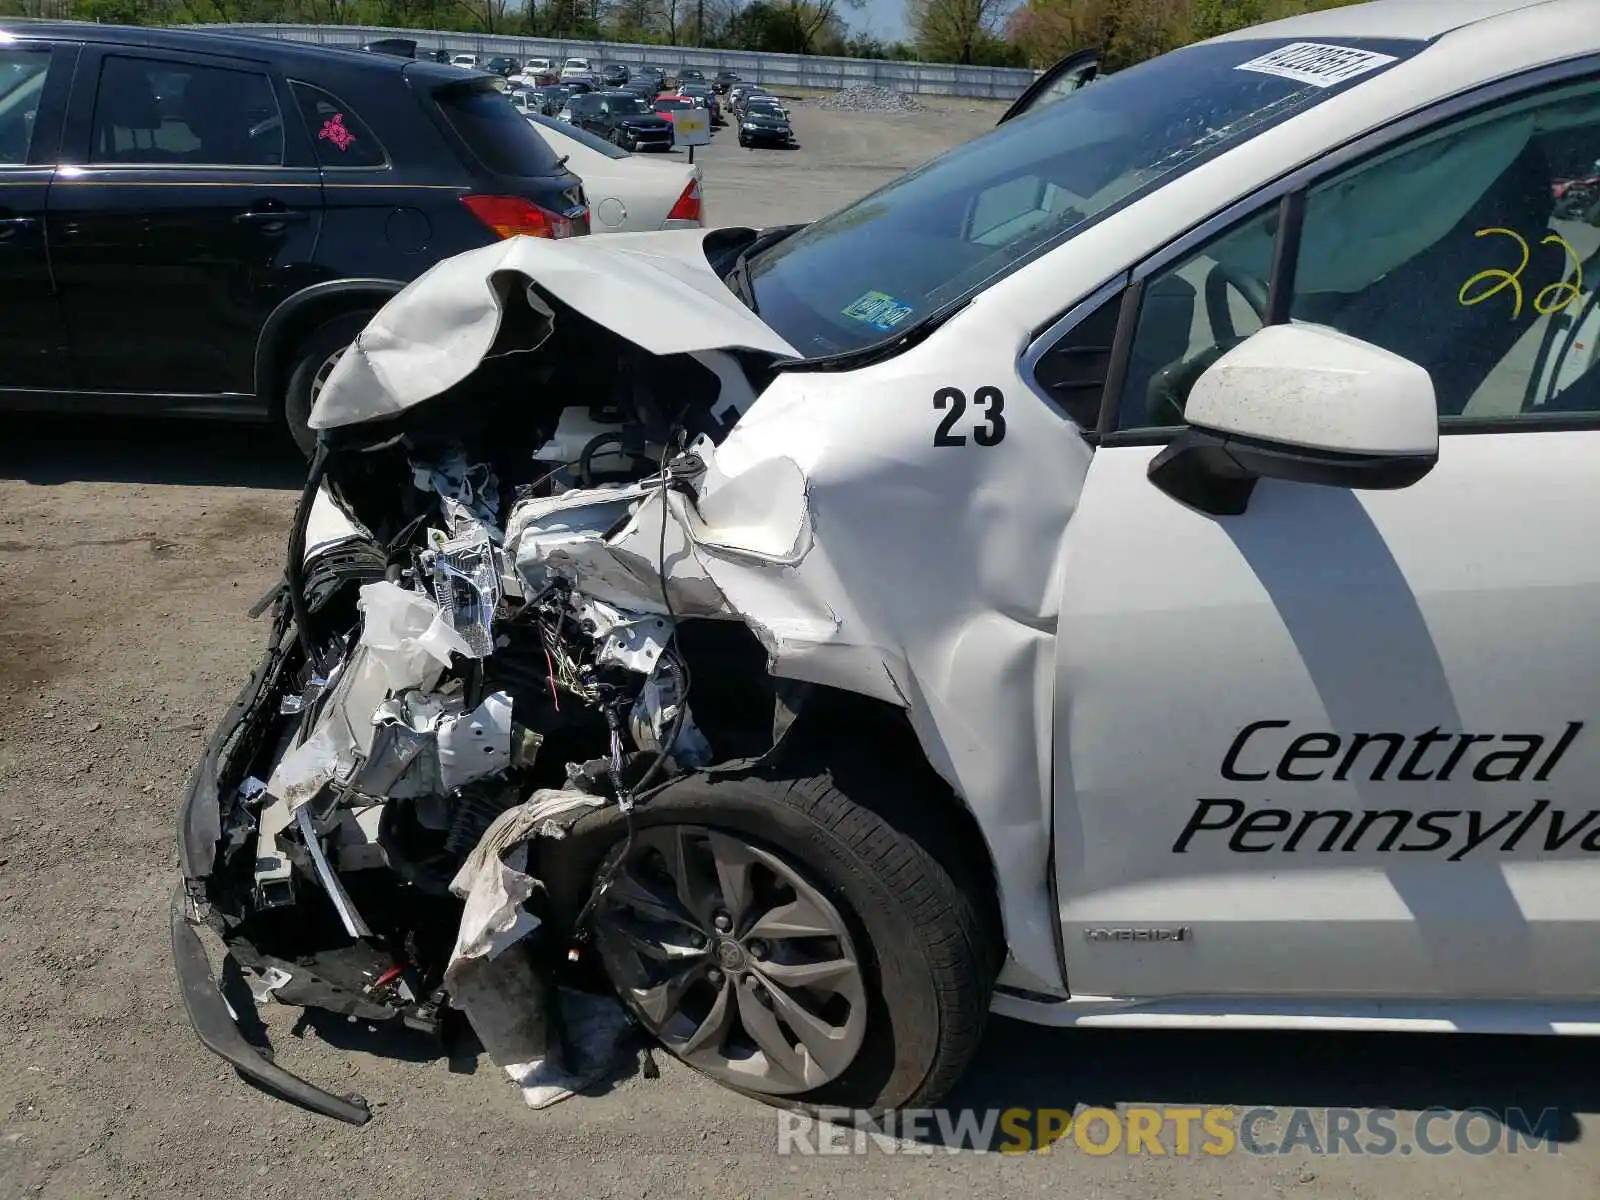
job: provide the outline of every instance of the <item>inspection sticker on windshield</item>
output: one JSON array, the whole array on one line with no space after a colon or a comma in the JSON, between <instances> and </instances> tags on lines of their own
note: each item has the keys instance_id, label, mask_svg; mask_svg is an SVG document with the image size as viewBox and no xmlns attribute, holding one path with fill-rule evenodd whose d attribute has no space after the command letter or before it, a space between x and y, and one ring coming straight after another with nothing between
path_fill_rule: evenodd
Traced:
<instances>
[{"instance_id":1,"label":"inspection sticker on windshield","mask_svg":"<svg viewBox=\"0 0 1600 1200\"><path fill-rule=\"evenodd\" d=\"M890 332L912 313L912 306L885 293L876 290L866 292L841 311L844 316L863 323L880 332Z\"/></svg>"},{"instance_id":2,"label":"inspection sticker on windshield","mask_svg":"<svg viewBox=\"0 0 1600 1200\"><path fill-rule=\"evenodd\" d=\"M1396 61L1395 56L1342 46L1298 41L1241 64L1234 69L1273 75L1314 86L1326 88L1341 84Z\"/></svg>"}]
</instances>

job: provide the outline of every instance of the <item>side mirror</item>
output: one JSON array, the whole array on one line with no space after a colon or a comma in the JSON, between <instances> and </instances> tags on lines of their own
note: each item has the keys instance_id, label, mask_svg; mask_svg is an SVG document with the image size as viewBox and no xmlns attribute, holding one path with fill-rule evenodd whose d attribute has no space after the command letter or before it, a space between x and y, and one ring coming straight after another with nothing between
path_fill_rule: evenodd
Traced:
<instances>
[{"instance_id":1,"label":"side mirror","mask_svg":"<svg viewBox=\"0 0 1600 1200\"><path fill-rule=\"evenodd\" d=\"M1389 351L1320 325L1289 324L1265 327L1219 359L1195 382L1185 408L1187 427L1149 464L1148 479L1179 502L1215 516L1243 514L1257 480L1263 478L1354 489L1396 489L1411 486L1431 470L1438 457L1438 420L1433 382L1424 368Z\"/></svg>"}]
</instances>

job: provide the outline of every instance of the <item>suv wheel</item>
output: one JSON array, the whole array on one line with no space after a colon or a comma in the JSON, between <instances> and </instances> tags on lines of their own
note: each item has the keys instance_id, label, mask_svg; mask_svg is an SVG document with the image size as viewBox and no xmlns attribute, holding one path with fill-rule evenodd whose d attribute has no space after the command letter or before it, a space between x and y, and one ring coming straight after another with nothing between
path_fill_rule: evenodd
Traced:
<instances>
[{"instance_id":1,"label":"suv wheel","mask_svg":"<svg viewBox=\"0 0 1600 1200\"><path fill-rule=\"evenodd\" d=\"M636 811L634 837L613 826L602 862L614 872L595 913L595 941L608 976L644 1027L684 1063L744 1093L775 1103L879 1109L933 1103L953 1085L979 1046L991 995L996 949L987 939L974 901L917 840L841 792L831 771L802 778L685 779L663 790Z\"/></svg>"},{"instance_id":2,"label":"suv wheel","mask_svg":"<svg viewBox=\"0 0 1600 1200\"><path fill-rule=\"evenodd\" d=\"M283 400L283 414L289 433L306 457L310 458L315 451L316 437L308 422L312 407L334 365L372 317L373 311L344 314L316 328L294 349Z\"/></svg>"}]
</instances>

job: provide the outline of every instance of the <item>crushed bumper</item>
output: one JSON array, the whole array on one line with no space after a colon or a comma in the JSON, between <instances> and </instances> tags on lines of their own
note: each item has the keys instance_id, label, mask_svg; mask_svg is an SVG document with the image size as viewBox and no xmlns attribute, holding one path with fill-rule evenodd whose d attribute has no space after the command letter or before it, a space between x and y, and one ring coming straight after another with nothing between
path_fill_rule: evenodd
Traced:
<instances>
[{"instance_id":1,"label":"crushed bumper","mask_svg":"<svg viewBox=\"0 0 1600 1200\"><path fill-rule=\"evenodd\" d=\"M234 1067L241 1075L280 1096L316 1112L360 1126L370 1120L371 1111L360 1097L335 1095L308 1083L271 1061L244 1037L211 969L196 926L202 921L194 898L204 897L220 834L219 781L237 745L237 734L257 716L264 698L270 695L283 661L283 631L280 626L274 645L229 708L209 741L186 791L179 813L179 847L183 878L173 890L170 923L172 954L186 1013L202 1044Z\"/></svg>"},{"instance_id":2,"label":"crushed bumper","mask_svg":"<svg viewBox=\"0 0 1600 1200\"><path fill-rule=\"evenodd\" d=\"M171 910L171 934L173 958L187 1015L202 1044L234 1067L243 1076L275 1094L315 1112L356 1125L366 1124L373 1114L359 1095L337 1096L302 1079L270 1061L244 1037L212 973L202 943L189 917L189 903L183 885L174 889Z\"/></svg>"}]
</instances>

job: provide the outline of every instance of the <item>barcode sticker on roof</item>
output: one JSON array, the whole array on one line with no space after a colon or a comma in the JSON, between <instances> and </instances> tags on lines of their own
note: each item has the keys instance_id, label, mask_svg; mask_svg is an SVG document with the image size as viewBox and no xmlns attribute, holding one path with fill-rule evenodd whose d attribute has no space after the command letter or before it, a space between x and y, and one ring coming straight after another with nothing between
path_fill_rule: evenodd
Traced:
<instances>
[{"instance_id":1,"label":"barcode sticker on roof","mask_svg":"<svg viewBox=\"0 0 1600 1200\"><path fill-rule=\"evenodd\" d=\"M1273 75L1324 88L1341 84L1396 61L1396 56L1342 46L1298 41L1240 65L1235 69Z\"/></svg>"}]
</instances>

